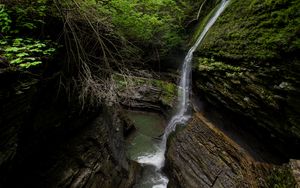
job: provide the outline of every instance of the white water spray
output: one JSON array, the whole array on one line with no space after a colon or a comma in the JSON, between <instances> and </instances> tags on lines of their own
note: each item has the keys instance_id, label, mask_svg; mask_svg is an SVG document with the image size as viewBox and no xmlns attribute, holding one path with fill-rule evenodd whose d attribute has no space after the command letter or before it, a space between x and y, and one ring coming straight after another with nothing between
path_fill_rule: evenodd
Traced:
<instances>
[{"instance_id":1,"label":"white water spray","mask_svg":"<svg viewBox=\"0 0 300 188\"><path fill-rule=\"evenodd\" d=\"M178 93L179 91L178 105L177 112L172 118L169 122L166 128L161 142L157 147L157 151L154 153L148 153L142 156L138 157L137 161L142 164L150 165L155 167L155 171L156 175L151 181L153 182L153 188L166 188L168 183L168 178L164 176L161 172L162 167L164 166L165 158L166 145L167 139L170 133L175 130L177 125L184 124L189 120L190 116L188 113L190 102L189 94L190 94L191 63L193 56L194 52L203 40L209 30L213 25L221 14L225 9L229 2L229 0L222 0L221 4L218 9L215 13L210 19L199 37L195 43L190 49L187 54L183 62L182 71L179 88Z\"/></svg>"}]
</instances>

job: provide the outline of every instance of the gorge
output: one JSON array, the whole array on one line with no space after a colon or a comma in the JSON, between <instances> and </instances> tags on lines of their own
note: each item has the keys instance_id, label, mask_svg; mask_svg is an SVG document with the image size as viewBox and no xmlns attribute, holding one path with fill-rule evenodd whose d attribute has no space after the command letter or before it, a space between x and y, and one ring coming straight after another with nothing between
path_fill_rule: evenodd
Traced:
<instances>
[{"instance_id":1,"label":"gorge","mask_svg":"<svg viewBox=\"0 0 300 188\"><path fill-rule=\"evenodd\" d=\"M0 187L99 187L103 188L128 187L155 187L299 187L300 164L298 151L300 145L299 110L299 59L300 3L296 0L259 1L255 0L191 0L133 1L127 0L91 1L72 0L36 1L24 0L20 1L0 1L0 107Z\"/></svg>"},{"instance_id":2,"label":"gorge","mask_svg":"<svg viewBox=\"0 0 300 188\"><path fill-rule=\"evenodd\" d=\"M175 130L177 125L183 125L190 119L190 114L188 114L190 99L189 100L190 90L191 64L194 52L199 45L202 41L209 30L220 15L226 7L229 2L228 0L222 0L221 4L215 14L209 20L199 37L195 43L190 49L184 59L181 71L180 82L178 93L178 103L177 110L174 116L170 120L164 131L161 142L156 146L156 150L152 153L143 153L141 156L137 157L137 161L141 164L150 165L154 167L155 169L153 173L157 174L147 177L141 177L148 182L151 176L152 180L151 185L143 183L141 187L154 187L167 187L168 180L165 176L160 173L164 165L165 161L165 155L167 140L170 134ZM146 173L151 175L151 172Z\"/></svg>"}]
</instances>

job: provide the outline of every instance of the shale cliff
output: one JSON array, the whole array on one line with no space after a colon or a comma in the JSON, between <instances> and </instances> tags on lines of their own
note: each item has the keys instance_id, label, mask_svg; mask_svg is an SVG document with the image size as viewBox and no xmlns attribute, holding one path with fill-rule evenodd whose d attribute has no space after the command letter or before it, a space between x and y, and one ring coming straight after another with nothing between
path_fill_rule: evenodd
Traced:
<instances>
[{"instance_id":1,"label":"shale cliff","mask_svg":"<svg viewBox=\"0 0 300 188\"><path fill-rule=\"evenodd\" d=\"M298 177L297 173L300 169L296 167L295 172L296 176L293 176L292 171L288 165L273 165L270 158L266 161L257 160L255 156L251 155L247 149L242 145L226 135L221 131L209 120L201 113L195 113L187 127L171 137L166 155L167 159L167 166L170 180L169 187L195 187L193 188L201 187L206 188L213 187L217 188L238 187L274 187L278 186L289 187L294 187L296 184L294 179Z\"/></svg>"},{"instance_id":2,"label":"shale cliff","mask_svg":"<svg viewBox=\"0 0 300 188\"><path fill-rule=\"evenodd\" d=\"M299 169L293 172L293 159L288 166L289 158L299 158L298 149L300 145L300 103L299 98L300 40L299 36L300 26L300 2L295 0L290 1L248 0L241 1L237 0L231 0L228 6L208 33L205 39L198 49L194 56L193 69L193 85L196 96L200 95L206 105L200 109L200 113L196 112L188 125L169 138L167 156L167 167L170 177L170 187L295 187ZM231 122L232 126L216 127L215 116L211 116L206 112L207 108L221 112L222 116ZM259 152L256 142L265 146L264 152L271 148L271 153L264 160L256 157ZM207 17L203 18L196 33L197 36L215 10L211 10ZM250 135L254 138L248 143L251 149L241 142L246 141ZM273 161L273 156L280 157L280 159ZM196 105L196 100L191 103ZM251 153L253 148L256 153Z\"/></svg>"},{"instance_id":3,"label":"shale cliff","mask_svg":"<svg viewBox=\"0 0 300 188\"><path fill-rule=\"evenodd\" d=\"M36 77L29 73L14 71L4 71L2 68L0 75L1 79L0 107L1 105L0 128L0 160L0 187L131 187L135 180L135 176L139 168L137 164L128 161L125 154L124 145L123 128L126 123L117 107L100 106L87 109L80 106L73 97L68 98L63 90L59 91L59 75L46 78Z\"/></svg>"},{"instance_id":4,"label":"shale cliff","mask_svg":"<svg viewBox=\"0 0 300 188\"><path fill-rule=\"evenodd\" d=\"M244 1L232 0L228 7L209 32L206 38L199 48L196 56L194 59L194 73L193 78L195 86L195 90L202 95L209 102L219 108L227 109L237 115L246 118L253 129L260 128L269 135L267 140L275 141L275 145L282 149L287 150L295 156L295 147L299 148L300 144L300 118L299 84L300 55L299 57L300 43L299 33L300 29L300 2L295 0L289 1L266 1L246 0Z\"/></svg>"}]
</instances>

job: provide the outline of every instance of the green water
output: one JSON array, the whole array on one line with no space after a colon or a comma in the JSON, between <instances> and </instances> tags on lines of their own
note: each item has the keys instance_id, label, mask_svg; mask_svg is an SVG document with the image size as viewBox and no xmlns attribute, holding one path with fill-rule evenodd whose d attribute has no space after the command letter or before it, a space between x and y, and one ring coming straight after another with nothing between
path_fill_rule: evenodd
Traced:
<instances>
[{"instance_id":1,"label":"green water","mask_svg":"<svg viewBox=\"0 0 300 188\"><path fill-rule=\"evenodd\" d=\"M137 160L137 158L145 153L152 153L156 150L156 146L159 141L160 137L163 133L166 123L163 117L160 115L156 113L143 112L135 111L128 111L127 113L128 117L132 120L136 128L136 130L127 140L127 156L132 160Z\"/></svg>"}]
</instances>

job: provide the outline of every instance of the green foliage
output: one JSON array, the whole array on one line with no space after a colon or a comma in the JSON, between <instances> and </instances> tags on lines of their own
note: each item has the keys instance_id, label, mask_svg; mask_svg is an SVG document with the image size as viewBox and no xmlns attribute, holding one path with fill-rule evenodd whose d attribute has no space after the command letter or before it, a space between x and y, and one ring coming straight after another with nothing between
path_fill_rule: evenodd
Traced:
<instances>
[{"instance_id":1,"label":"green foliage","mask_svg":"<svg viewBox=\"0 0 300 188\"><path fill-rule=\"evenodd\" d=\"M116 29L119 33L132 41L143 43L151 43L169 48L173 47L177 45L181 42L181 38L180 33L182 30L183 21L185 17L183 10L177 5L176 1L172 0L144 0L140 1L124 0L110 0L106 5L99 4L98 10L106 14L106 16L110 18Z\"/></svg>"},{"instance_id":2,"label":"green foliage","mask_svg":"<svg viewBox=\"0 0 300 188\"><path fill-rule=\"evenodd\" d=\"M15 65L23 68L27 68L41 64L43 59L45 59L44 60L53 56L56 50L57 45L52 42L48 40L42 41L30 38L18 38L12 39L6 38L1 40L0 41L1 46L0 48L0 52L1 56L5 57L10 63L11 65Z\"/></svg>"},{"instance_id":3,"label":"green foliage","mask_svg":"<svg viewBox=\"0 0 300 188\"><path fill-rule=\"evenodd\" d=\"M253 8L259 4L260 7L263 8L267 8L271 7L272 8L276 8L277 6L281 6L286 4L289 1L287 0L253 0L250 5L250 8Z\"/></svg>"},{"instance_id":4,"label":"green foliage","mask_svg":"<svg viewBox=\"0 0 300 188\"><path fill-rule=\"evenodd\" d=\"M151 54L158 52L160 56L167 54L167 52L181 44L185 36L184 29L187 23L188 14L196 14L191 10L197 9L202 1L192 0L179 1L173 0L100 0L89 0L85 1L79 0L58 0L58 1L62 8L61 9L62 15L66 9L71 13L68 15L69 23L74 19L78 19L78 22L88 20L88 24L95 26L96 30L100 27L105 31L109 31L109 36L117 36L118 40L123 44L128 41L129 43L138 48L149 48L146 53ZM133 57L132 52L138 50L124 49L118 50L122 57ZM144 55L139 51L138 55L133 56L135 57ZM98 35L106 35L102 33Z\"/></svg>"},{"instance_id":5,"label":"green foliage","mask_svg":"<svg viewBox=\"0 0 300 188\"><path fill-rule=\"evenodd\" d=\"M113 77L116 83L117 87L119 91L124 91L130 88L135 88L139 87L150 86L161 89L160 98L159 98L162 103L162 104L172 106L175 98L177 95L177 86L173 83L165 81L154 79L150 79L139 77L132 77L125 79L122 75L118 74L114 74Z\"/></svg>"},{"instance_id":6,"label":"green foliage","mask_svg":"<svg viewBox=\"0 0 300 188\"><path fill-rule=\"evenodd\" d=\"M6 32L10 31L11 27L11 22L12 22L6 9L4 5L2 4L0 4L0 32L3 33L8 33Z\"/></svg>"},{"instance_id":7,"label":"green foliage","mask_svg":"<svg viewBox=\"0 0 300 188\"><path fill-rule=\"evenodd\" d=\"M299 36L300 24L300 1L294 0L248 0L242 1L232 0L230 4L222 15L211 29L201 47L200 52L209 56L220 57L224 57L236 60L240 60L269 61L273 59L279 59L282 54L293 53L300 50L300 40Z\"/></svg>"},{"instance_id":8,"label":"green foliage","mask_svg":"<svg viewBox=\"0 0 300 188\"><path fill-rule=\"evenodd\" d=\"M1 4L0 7L0 30L2 34L0 41L0 56L7 59L10 63L11 66L15 66L23 68L29 68L41 64L43 60L49 59L56 51L58 45L54 43L49 40L42 40L33 38L26 36L31 34L30 32L36 29L41 27L44 23L42 19L46 16L46 0L42 0L34 1L25 0L20 3L12 2L11 4L5 5Z\"/></svg>"},{"instance_id":9,"label":"green foliage","mask_svg":"<svg viewBox=\"0 0 300 188\"><path fill-rule=\"evenodd\" d=\"M161 88L162 88L162 93L160 97L161 100L163 104L167 105L171 105L171 107L173 103L175 98L177 95L177 88L175 84L169 82L159 81L158 83L157 81L157 86Z\"/></svg>"},{"instance_id":10,"label":"green foliage","mask_svg":"<svg viewBox=\"0 0 300 188\"><path fill-rule=\"evenodd\" d=\"M22 3L17 3L10 7L10 11L14 21L15 25L15 30L11 32L17 33L21 30L25 29L29 30L33 30L38 28L45 23L44 21L45 15L46 17L47 5L46 7L47 0L39 0L35 1L27 0L23 0Z\"/></svg>"},{"instance_id":11,"label":"green foliage","mask_svg":"<svg viewBox=\"0 0 300 188\"><path fill-rule=\"evenodd\" d=\"M202 19L198 19L201 21L198 23L198 25L195 32L194 33L191 40L190 41L190 45L194 44L205 27L210 19L215 13L218 9L219 7L215 5L211 9L207 9L212 11L206 13L203 17ZM205 6L211 6L211 5L213 1L212 0L211 4ZM202 11L204 12L208 11L206 10L207 11Z\"/></svg>"},{"instance_id":12,"label":"green foliage","mask_svg":"<svg viewBox=\"0 0 300 188\"><path fill-rule=\"evenodd\" d=\"M268 187L273 188L294 188L296 184L295 180L291 173L290 169L289 169L286 167L282 168L275 168L274 170L268 178L267 181Z\"/></svg>"},{"instance_id":13,"label":"green foliage","mask_svg":"<svg viewBox=\"0 0 300 188\"><path fill-rule=\"evenodd\" d=\"M199 58L198 61L199 61L198 66L198 70L201 71L215 71L220 70L218 71L234 72L238 72L242 69L241 68L237 66L233 66L225 63L216 61L212 58Z\"/></svg>"},{"instance_id":14,"label":"green foliage","mask_svg":"<svg viewBox=\"0 0 300 188\"><path fill-rule=\"evenodd\" d=\"M25 0L21 2L23 3L11 2L13 3L7 5L1 4L0 5L0 30L2 34L11 35L19 33L22 30L33 30L37 29L42 26L45 22L43 20L46 15L47 8L46 5L47 0L43 0L33 1Z\"/></svg>"}]
</instances>

